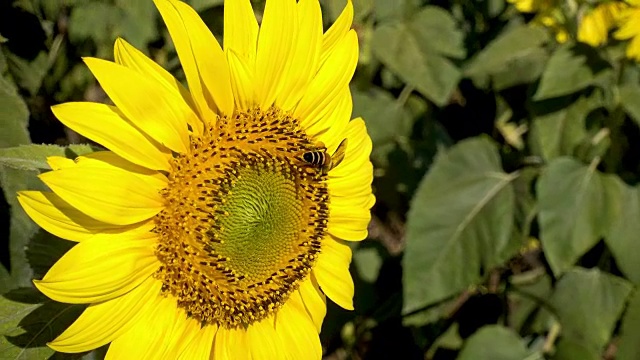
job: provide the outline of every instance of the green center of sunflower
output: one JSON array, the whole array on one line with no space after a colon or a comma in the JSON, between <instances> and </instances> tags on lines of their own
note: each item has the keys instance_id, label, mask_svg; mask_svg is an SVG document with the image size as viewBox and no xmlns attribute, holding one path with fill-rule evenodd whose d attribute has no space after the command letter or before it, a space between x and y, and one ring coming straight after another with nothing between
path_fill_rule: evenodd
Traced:
<instances>
[{"instance_id":1,"label":"green center of sunflower","mask_svg":"<svg viewBox=\"0 0 640 360\"><path fill-rule=\"evenodd\" d=\"M192 137L190 153L176 156L169 174L169 186L162 192L166 202L165 209L155 217L156 230L160 239L155 253L162 264L155 276L163 282L163 292L176 296L179 305L192 317L204 324L214 324L229 328L248 325L265 318L278 310L309 273L317 257L328 219L328 198L326 178L320 167L304 160L304 154L318 148L299 127L297 120L273 108L266 111L255 109L221 118L201 135Z\"/></svg>"}]
</instances>

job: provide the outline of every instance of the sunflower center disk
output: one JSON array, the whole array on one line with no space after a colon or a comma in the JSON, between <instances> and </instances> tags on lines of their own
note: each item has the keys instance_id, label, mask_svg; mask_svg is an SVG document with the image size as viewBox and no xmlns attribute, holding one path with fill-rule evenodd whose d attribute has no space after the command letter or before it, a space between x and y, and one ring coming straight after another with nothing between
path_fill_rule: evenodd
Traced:
<instances>
[{"instance_id":1,"label":"sunflower center disk","mask_svg":"<svg viewBox=\"0 0 640 360\"><path fill-rule=\"evenodd\" d=\"M307 164L302 155L317 148L299 127L296 120L273 108L266 111L255 109L221 118L201 136L192 138L190 152L174 159L168 187L162 191L167 205L156 217L156 230L160 239L155 253L163 265L155 275L163 282L163 292L173 295L190 316L205 324L214 324L229 328L248 325L264 318L276 311L309 273L320 249L328 218L328 199L326 177L319 167Z\"/></svg>"}]
</instances>

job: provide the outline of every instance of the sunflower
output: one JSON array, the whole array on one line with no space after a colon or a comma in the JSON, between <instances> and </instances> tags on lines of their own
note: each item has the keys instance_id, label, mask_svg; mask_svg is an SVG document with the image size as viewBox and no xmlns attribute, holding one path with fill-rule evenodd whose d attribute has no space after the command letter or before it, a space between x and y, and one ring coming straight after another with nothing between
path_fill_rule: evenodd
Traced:
<instances>
[{"instance_id":1,"label":"sunflower","mask_svg":"<svg viewBox=\"0 0 640 360\"><path fill-rule=\"evenodd\" d=\"M614 28L619 20L622 13L626 7L625 3L616 1L602 3L587 12L581 19L578 28L577 40L595 47L605 44L608 38L609 31Z\"/></svg>"},{"instance_id":2,"label":"sunflower","mask_svg":"<svg viewBox=\"0 0 640 360\"><path fill-rule=\"evenodd\" d=\"M626 2L629 6L622 10L619 20L619 29L614 34L614 38L621 40L629 40L626 50L626 56L640 63L640 0L627 0Z\"/></svg>"},{"instance_id":3,"label":"sunflower","mask_svg":"<svg viewBox=\"0 0 640 360\"><path fill-rule=\"evenodd\" d=\"M52 170L39 177L53 192L23 191L17 197L28 215L46 231L78 243L52 266L43 279L33 281L39 290L55 301L89 305L76 321L48 345L57 351L74 353L87 351L111 343L106 358L121 359L320 359L322 351L318 335L326 312L326 296L344 309L353 309L354 286L348 269L352 254L346 242L365 239L374 199L372 192L371 142L362 119L351 120L352 102L348 85L357 65L358 39L351 27L353 9L350 1L335 23L324 34L318 0L267 0L260 26L248 0L225 0L223 49L193 9L177 0L154 1L167 26L186 76L188 88L121 38L115 42L115 62L91 58L83 59L115 106L84 102L60 104L51 109L63 124L109 149L73 159L49 157Z\"/></svg>"}]
</instances>

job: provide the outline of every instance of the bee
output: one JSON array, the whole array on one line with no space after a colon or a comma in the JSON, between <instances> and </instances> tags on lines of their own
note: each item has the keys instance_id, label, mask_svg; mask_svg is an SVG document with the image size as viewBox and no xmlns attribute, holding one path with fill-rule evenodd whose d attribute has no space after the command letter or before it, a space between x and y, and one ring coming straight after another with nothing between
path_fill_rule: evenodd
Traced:
<instances>
[{"instance_id":1,"label":"bee","mask_svg":"<svg viewBox=\"0 0 640 360\"><path fill-rule=\"evenodd\" d=\"M328 154L325 149L319 150L310 151L303 153L302 158L306 163L317 167L321 168L323 174L326 174L341 163L344 158L347 145L347 140L345 137L341 142L337 148L333 155ZM320 143L319 147L324 148L324 144Z\"/></svg>"}]
</instances>

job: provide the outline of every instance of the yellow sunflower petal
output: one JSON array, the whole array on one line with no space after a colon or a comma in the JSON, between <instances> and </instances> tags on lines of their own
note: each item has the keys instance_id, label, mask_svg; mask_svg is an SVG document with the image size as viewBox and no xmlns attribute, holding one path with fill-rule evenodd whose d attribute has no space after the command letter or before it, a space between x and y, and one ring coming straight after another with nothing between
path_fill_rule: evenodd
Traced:
<instances>
[{"instance_id":1,"label":"yellow sunflower petal","mask_svg":"<svg viewBox=\"0 0 640 360\"><path fill-rule=\"evenodd\" d=\"M292 49L292 53L285 68L285 73L282 79L282 88L275 103L282 109L287 110L293 109L305 93L309 85L310 81L316 73L318 66L322 44L322 16L320 6L318 0L302 0L297 3L298 23L298 29L294 38L294 45Z\"/></svg>"},{"instance_id":2,"label":"yellow sunflower petal","mask_svg":"<svg viewBox=\"0 0 640 360\"><path fill-rule=\"evenodd\" d=\"M211 354L215 335L218 330L218 327L214 325L208 325L202 328L196 322L196 328L190 331L195 331L194 337L185 349L179 355L178 359L182 360L201 359L209 359Z\"/></svg>"},{"instance_id":3,"label":"yellow sunflower petal","mask_svg":"<svg viewBox=\"0 0 640 360\"><path fill-rule=\"evenodd\" d=\"M180 328L182 324L179 324L187 320L182 310L178 309L175 298L171 297L166 297L158 294L155 298L147 304L148 308L127 331L113 341L110 345L105 360L112 359L166 359L165 353L178 344L167 340L171 339L171 334L176 327Z\"/></svg>"},{"instance_id":4,"label":"yellow sunflower petal","mask_svg":"<svg viewBox=\"0 0 640 360\"><path fill-rule=\"evenodd\" d=\"M353 5L351 0L347 0L347 4L340 15L335 22L327 31L324 35L323 40L321 60L321 64L325 62L328 56L331 54L335 47L350 30L351 29L354 13Z\"/></svg>"},{"instance_id":5,"label":"yellow sunflower petal","mask_svg":"<svg viewBox=\"0 0 640 360\"><path fill-rule=\"evenodd\" d=\"M322 249L317 262L313 270L313 275L316 279L322 290L333 302L345 309L350 310L354 310L353 306L354 284L349 271L349 267L352 255L351 250L348 246L330 237L323 239Z\"/></svg>"},{"instance_id":6,"label":"yellow sunflower petal","mask_svg":"<svg viewBox=\"0 0 640 360\"><path fill-rule=\"evenodd\" d=\"M302 299L296 296L292 296L282 307L277 313L275 327L277 330L277 335L284 347L286 358L293 359L322 359L322 349L316 325L311 321L302 301ZM284 358L282 356L277 358Z\"/></svg>"},{"instance_id":7,"label":"yellow sunflower petal","mask_svg":"<svg viewBox=\"0 0 640 360\"><path fill-rule=\"evenodd\" d=\"M181 97L189 106L193 111L192 115L184 120L191 126L194 133L201 134L203 130L204 124L196 115L197 109L190 93L175 77L122 38L117 38L114 47L114 58L117 63L135 70L141 74L152 77L168 91L175 93L176 97Z\"/></svg>"},{"instance_id":8,"label":"yellow sunflower petal","mask_svg":"<svg viewBox=\"0 0 640 360\"><path fill-rule=\"evenodd\" d=\"M369 157L372 149L372 142L367 132L365 123L360 117L349 122L346 131L348 142L344 160L335 168L329 174L329 179L347 177L353 174L363 174L364 172L360 171L370 161Z\"/></svg>"},{"instance_id":9,"label":"yellow sunflower petal","mask_svg":"<svg viewBox=\"0 0 640 360\"><path fill-rule=\"evenodd\" d=\"M306 133L325 144L329 153L335 152L340 143L345 137L345 133L351 117L353 105L349 87L345 87L337 97L328 106L330 112L322 113L316 113L317 118L309 118L305 120L309 127L305 129Z\"/></svg>"},{"instance_id":10,"label":"yellow sunflower petal","mask_svg":"<svg viewBox=\"0 0 640 360\"><path fill-rule=\"evenodd\" d=\"M73 167L76 163L71 159L61 156L50 156L48 157L47 158L47 162L49 166L50 166L52 170L57 170L62 168Z\"/></svg>"},{"instance_id":11,"label":"yellow sunflower petal","mask_svg":"<svg viewBox=\"0 0 640 360\"><path fill-rule=\"evenodd\" d=\"M168 29L173 41L188 82L190 90L203 119L211 121L215 118L210 109L217 110L222 114L231 115L234 109L234 105L229 68L222 50L216 39L195 11L185 3L174 0L154 0L157 7Z\"/></svg>"},{"instance_id":12,"label":"yellow sunflower petal","mask_svg":"<svg viewBox=\"0 0 640 360\"><path fill-rule=\"evenodd\" d=\"M291 57L293 44L297 26L296 0L280 0L278 1L267 1L265 7L263 18L259 33L257 49L255 78L256 94L259 105L264 109L269 108L274 102L282 88L287 60Z\"/></svg>"},{"instance_id":13,"label":"yellow sunflower petal","mask_svg":"<svg viewBox=\"0 0 640 360\"><path fill-rule=\"evenodd\" d=\"M236 106L241 109L247 109L256 104L255 88L253 82L254 75L253 71L254 67L248 65L248 61L243 60L240 56L236 54L234 50L229 50L227 53L227 57L232 75L232 86L234 94L234 98L236 102Z\"/></svg>"},{"instance_id":14,"label":"yellow sunflower petal","mask_svg":"<svg viewBox=\"0 0 640 360\"><path fill-rule=\"evenodd\" d=\"M144 232L149 231L153 228L153 224L149 222L135 224L127 226L114 225L96 220L88 216L75 208L55 194L50 192L30 191L22 191L18 193L18 200L25 211L35 222L45 230L61 238L73 241L82 241L90 238L98 234L108 234L116 236L124 232L131 231L137 231Z\"/></svg>"},{"instance_id":15,"label":"yellow sunflower petal","mask_svg":"<svg viewBox=\"0 0 640 360\"><path fill-rule=\"evenodd\" d=\"M215 335L212 354L213 354L212 359L219 360L251 359L252 359L249 350L247 338L247 332L253 325L246 330L242 329L240 330L234 329L219 328Z\"/></svg>"},{"instance_id":16,"label":"yellow sunflower petal","mask_svg":"<svg viewBox=\"0 0 640 360\"><path fill-rule=\"evenodd\" d=\"M225 0L224 7L224 45L225 51L233 50L240 58L247 61L252 67L255 62L257 41L259 28L256 18L249 0Z\"/></svg>"},{"instance_id":17,"label":"yellow sunflower petal","mask_svg":"<svg viewBox=\"0 0 640 360\"><path fill-rule=\"evenodd\" d=\"M332 235L344 240L355 241L359 241L365 239L368 234L367 227L371 218L370 211L362 206L336 206L332 203L330 211L330 218L327 231Z\"/></svg>"},{"instance_id":18,"label":"yellow sunflower petal","mask_svg":"<svg viewBox=\"0 0 640 360\"><path fill-rule=\"evenodd\" d=\"M154 187L164 187L168 184L168 180L166 176L160 172L143 167L130 162L110 151L98 151L79 156L75 160L76 166L81 167L106 168L107 169L116 168L124 170L145 180L152 178L148 181L154 181Z\"/></svg>"},{"instance_id":19,"label":"yellow sunflower petal","mask_svg":"<svg viewBox=\"0 0 640 360\"><path fill-rule=\"evenodd\" d=\"M122 113L117 107L108 105L88 102L70 102L54 106L51 108L55 116L66 126L84 136L106 147L127 160L150 169L163 170L169 170L169 160L171 156L170 150L163 146L135 127Z\"/></svg>"},{"instance_id":20,"label":"yellow sunflower petal","mask_svg":"<svg viewBox=\"0 0 640 360\"><path fill-rule=\"evenodd\" d=\"M167 184L151 176L143 176L114 167L108 168L86 167L74 167L48 172L40 175L41 180L66 202L93 218L105 222L118 225L126 225L136 223L150 218L159 212L163 207L163 199L158 192Z\"/></svg>"},{"instance_id":21,"label":"yellow sunflower petal","mask_svg":"<svg viewBox=\"0 0 640 360\"><path fill-rule=\"evenodd\" d=\"M149 303L160 294L161 283L149 275L146 280L126 294L108 301L92 304L81 314L79 318L58 337L46 345L59 352L75 353L89 351L109 343L129 329L136 321L142 312L149 307Z\"/></svg>"},{"instance_id":22,"label":"yellow sunflower petal","mask_svg":"<svg viewBox=\"0 0 640 360\"><path fill-rule=\"evenodd\" d=\"M160 265L154 253L154 249L157 239L153 238L141 239L133 239L124 234L120 237L92 238L77 244L56 262L47 273L42 280L34 280L36 287L48 297L57 301L69 303L92 303L104 301L116 298L130 291L151 275Z\"/></svg>"},{"instance_id":23,"label":"yellow sunflower petal","mask_svg":"<svg viewBox=\"0 0 640 360\"><path fill-rule=\"evenodd\" d=\"M176 97L174 93L167 91L155 81L129 68L112 62L94 58L84 58L85 62L107 94L124 115L143 131L163 145L177 152L184 153L189 148L189 138L186 120L194 115L192 111L182 98Z\"/></svg>"},{"instance_id":24,"label":"yellow sunflower petal","mask_svg":"<svg viewBox=\"0 0 640 360\"><path fill-rule=\"evenodd\" d=\"M313 119L328 113L332 110L329 106L336 97L342 95L343 88L347 87L354 73L357 64L358 50L358 41L355 31L350 31L337 45L331 55L322 66L311 82L304 96L300 101L294 112L294 116L302 120L303 128L307 119Z\"/></svg>"},{"instance_id":25,"label":"yellow sunflower petal","mask_svg":"<svg viewBox=\"0 0 640 360\"><path fill-rule=\"evenodd\" d=\"M316 280L311 276L300 285L299 292L306 310L316 327L317 332L320 332L324 318L326 315L326 296L322 293Z\"/></svg>"}]
</instances>

